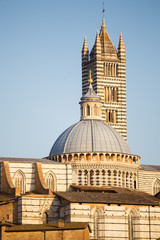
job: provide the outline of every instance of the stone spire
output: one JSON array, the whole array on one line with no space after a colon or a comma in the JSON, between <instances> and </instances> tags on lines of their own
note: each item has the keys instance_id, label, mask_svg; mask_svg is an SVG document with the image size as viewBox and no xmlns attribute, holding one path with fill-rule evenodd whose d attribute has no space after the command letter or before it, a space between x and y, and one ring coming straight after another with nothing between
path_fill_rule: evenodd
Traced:
<instances>
[{"instance_id":1,"label":"stone spire","mask_svg":"<svg viewBox=\"0 0 160 240\"><path fill-rule=\"evenodd\" d=\"M106 28L104 27L106 27L105 24L105 20L103 16L102 23L102 27Z\"/></svg>"},{"instance_id":2,"label":"stone spire","mask_svg":"<svg viewBox=\"0 0 160 240\"><path fill-rule=\"evenodd\" d=\"M97 54L101 54L101 45L98 29L97 31L95 43L95 51L97 57Z\"/></svg>"},{"instance_id":3,"label":"stone spire","mask_svg":"<svg viewBox=\"0 0 160 240\"><path fill-rule=\"evenodd\" d=\"M88 52L89 52L88 47L86 36L85 37L82 49L82 53L84 54Z\"/></svg>"},{"instance_id":4,"label":"stone spire","mask_svg":"<svg viewBox=\"0 0 160 240\"><path fill-rule=\"evenodd\" d=\"M80 104L81 106L81 120L92 119L101 119L101 103L100 98L95 92L93 89L92 84L93 82L91 74L91 70L90 69L89 80L88 78L89 86L87 93L82 96Z\"/></svg>"},{"instance_id":5,"label":"stone spire","mask_svg":"<svg viewBox=\"0 0 160 240\"><path fill-rule=\"evenodd\" d=\"M102 24L100 32L100 41L102 46L103 52L104 53L110 56L113 55L117 56L117 53L113 43L110 38L107 32L106 26L105 24L105 20L103 17L102 22Z\"/></svg>"},{"instance_id":6,"label":"stone spire","mask_svg":"<svg viewBox=\"0 0 160 240\"><path fill-rule=\"evenodd\" d=\"M119 60L120 58L121 62L125 62L125 47L122 35L122 33L120 33L120 36L118 48L118 55L117 53Z\"/></svg>"},{"instance_id":7,"label":"stone spire","mask_svg":"<svg viewBox=\"0 0 160 240\"><path fill-rule=\"evenodd\" d=\"M122 33L120 33L120 36L118 48L118 49L122 48L120 49L125 49L124 41L123 40Z\"/></svg>"}]
</instances>

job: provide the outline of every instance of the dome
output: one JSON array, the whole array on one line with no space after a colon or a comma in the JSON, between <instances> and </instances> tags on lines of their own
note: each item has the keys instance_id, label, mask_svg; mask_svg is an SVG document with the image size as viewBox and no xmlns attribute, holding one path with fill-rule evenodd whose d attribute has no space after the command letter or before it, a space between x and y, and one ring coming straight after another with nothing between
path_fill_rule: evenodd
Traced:
<instances>
[{"instance_id":1,"label":"dome","mask_svg":"<svg viewBox=\"0 0 160 240\"><path fill-rule=\"evenodd\" d=\"M128 145L121 135L115 130L107 124L104 122L100 120L91 119L89 120L83 120L71 126L62 133L58 138L54 144L50 152L49 156L68 153L78 153L97 152L122 153L131 154L131 151Z\"/></svg>"}]
</instances>

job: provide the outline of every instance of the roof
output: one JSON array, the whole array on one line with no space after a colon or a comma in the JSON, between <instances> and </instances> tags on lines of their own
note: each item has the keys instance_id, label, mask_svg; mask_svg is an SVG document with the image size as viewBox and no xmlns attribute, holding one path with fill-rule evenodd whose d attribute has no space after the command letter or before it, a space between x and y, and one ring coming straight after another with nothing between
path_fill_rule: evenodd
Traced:
<instances>
[{"instance_id":1,"label":"roof","mask_svg":"<svg viewBox=\"0 0 160 240\"><path fill-rule=\"evenodd\" d=\"M73 188L73 192L75 190L81 191L96 192L94 191L99 192L116 192L114 188L113 187L111 188L112 187L102 186L92 186L82 185L78 185L72 184L71 187Z\"/></svg>"},{"instance_id":2,"label":"roof","mask_svg":"<svg viewBox=\"0 0 160 240\"><path fill-rule=\"evenodd\" d=\"M155 206L159 205L159 199L149 194L143 192L137 191L132 191L127 189L121 188L109 188L115 191L113 192L103 192L105 193L97 192L54 192L57 196L66 200L69 202L74 203L92 203L115 204L140 205Z\"/></svg>"},{"instance_id":3,"label":"roof","mask_svg":"<svg viewBox=\"0 0 160 240\"><path fill-rule=\"evenodd\" d=\"M117 56L117 52L112 41L109 36L106 29L105 22L105 21L103 17L102 24L100 32L100 40L102 48L105 53L109 55L113 55Z\"/></svg>"},{"instance_id":4,"label":"roof","mask_svg":"<svg viewBox=\"0 0 160 240\"><path fill-rule=\"evenodd\" d=\"M160 171L160 165L141 165L141 170L148 171Z\"/></svg>"},{"instance_id":5,"label":"roof","mask_svg":"<svg viewBox=\"0 0 160 240\"><path fill-rule=\"evenodd\" d=\"M62 230L69 230L80 229L84 229L90 226L88 225L90 224L83 222L74 222L70 223L64 223L64 227L58 227L58 224L29 224L17 225L13 225L7 226L5 231L10 232L16 232L33 231L41 231L45 230L49 231ZM90 231L90 228L89 229Z\"/></svg>"},{"instance_id":6,"label":"roof","mask_svg":"<svg viewBox=\"0 0 160 240\"><path fill-rule=\"evenodd\" d=\"M100 97L97 95L93 89L92 85L90 83L87 93L84 95L83 95L81 99L82 101L87 98L87 99L90 98L88 99L92 98L90 99L96 99L96 101L100 101Z\"/></svg>"},{"instance_id":7,"label":"roof","mask_svg":"<svg viewBox=\"0 0 160 240\"><path fill-rule=\"evenodd\" d=\"M154 196L160 199L160 191Z\"/></svg>"},{"instance_id":8,"label":"roof","mask_svg":"<svg viewBox=\"0 0 160 240\"><path fill-rule=\"evenodd\" d=\"M8 203L15 200L15 197L13 195L2 193L0 191L0 205Z\"/></svg>"},{"instance_id":9,"label":"roof","mask_svg":"<svg viewBox=\"0 0 160 240\"><path fill-rule=\"evenodd\" d=\"M58 137L51 150L49 155L51 156L59 154L72 153L96 152L122 153L131 154L131 151L127 143L119 133L114 129L103 121L99 120L87 119L89 120L83 120L75 124L68 128Z\"/></svg>"},{"instance_id":10,"label":"roof","mask_svg":"<svg viewBox=\"0 0 160 240\"><path fill-rule=\"evenodd\" d=\"M52 164L50 163L54 164L54 162L45 158L41 159L33 158L21 158L7 157L0 157L0 162L7 161L15 163L13 162L19 162L32 163L41 162L39 163L44 163L49 164L47 163Z\"/></svg>"}]
</instances>

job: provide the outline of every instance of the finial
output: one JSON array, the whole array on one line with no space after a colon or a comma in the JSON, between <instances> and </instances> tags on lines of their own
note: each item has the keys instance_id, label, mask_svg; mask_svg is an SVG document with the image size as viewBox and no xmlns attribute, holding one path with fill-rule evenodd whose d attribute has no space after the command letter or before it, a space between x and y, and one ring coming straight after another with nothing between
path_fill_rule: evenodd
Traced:
<instances>
[{"instance_id":1,"label":"finial","mask_svg":"<svg viewBox=\"0 0 160 240\"><path fill-rule=\"evenodd\" d=\"M104 6L104 1L103 3L103 10L102 8L103 18L104 18L105 9Z\"/></svg>"},{"instance_id":2,"label":"finial","mask_svg":"<svg viewBox=\"0 0 160 240\"><path fill-rule=\"evenodd\" d=\"M88 81L90 85L93 83L91 72L91 69L89 72L89 80Z\"/></svg>"}]
</instances>

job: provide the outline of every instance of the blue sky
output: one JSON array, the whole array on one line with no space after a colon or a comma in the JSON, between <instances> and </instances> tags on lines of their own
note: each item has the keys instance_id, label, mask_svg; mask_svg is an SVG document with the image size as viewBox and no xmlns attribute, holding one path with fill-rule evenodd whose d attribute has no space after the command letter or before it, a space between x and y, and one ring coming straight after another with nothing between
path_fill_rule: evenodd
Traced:
<instances>
[{"instance_id":1,"label":"blue sky","mask_svg":"<svg viewBox=\"0 0 160 240\"><path fill-rule=\"evenodd\" d=\"M79 1L71 0L66 1L42 0L0 0L0 29L1 33L0 44L0 83L1 87L0 102L0 156L9 157L32 157L36 158L47 156L54 142L61 132L80 119L79 100L81 96L81 50L85 34L90 51L95 41L96 30L100 30L102 19L102 1L96 0L83 0ZM105 0L105 20L108 33L117 49L120 32L122 32L126 48L127 74L127 108L128 130L128 143L133 153L141 156L141 164L159 164L160 132L160 96L159 92L160 82L160 26L160 0L121 0L115 0L109 1Z\"/></svg>"}]
</instances>

